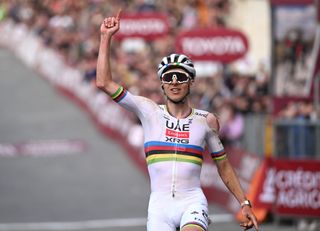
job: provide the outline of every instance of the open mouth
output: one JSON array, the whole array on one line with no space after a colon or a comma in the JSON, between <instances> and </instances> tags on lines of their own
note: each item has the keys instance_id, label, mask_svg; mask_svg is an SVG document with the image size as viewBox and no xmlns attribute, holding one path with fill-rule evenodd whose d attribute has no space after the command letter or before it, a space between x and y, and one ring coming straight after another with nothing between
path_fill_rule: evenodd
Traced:
<instances>
[{"instance_id":1,"label":"open mouth","mask_svg":"<svg viewBox=\"0 0 320 231\"><path fill-rule=\"evenodd\" d=\"M169 90L173 93L179 93L180 91L180 89L178 88L172 88Z\"/></svg>"}]
</instances>

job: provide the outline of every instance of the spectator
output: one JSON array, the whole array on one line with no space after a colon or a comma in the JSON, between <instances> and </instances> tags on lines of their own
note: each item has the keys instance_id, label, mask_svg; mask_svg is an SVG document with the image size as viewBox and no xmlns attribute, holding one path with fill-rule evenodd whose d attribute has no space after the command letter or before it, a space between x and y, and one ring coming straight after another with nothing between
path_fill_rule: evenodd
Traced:
<instances>
[{"instance_id":1,"label":"spectator","mask_svg":"<svg viewBox=\"0 0 320 231\"><path fill-rule=\"evenodd\" d=\"M241 147L241 140L244 130L244 121L243 116L239 113L237 113L235 108L232 104L228 103L230 104L225 104L220 108L219 112L221 125L220 134L223 143L228 146L231 147Z\"/></svg>"}]
</instances>

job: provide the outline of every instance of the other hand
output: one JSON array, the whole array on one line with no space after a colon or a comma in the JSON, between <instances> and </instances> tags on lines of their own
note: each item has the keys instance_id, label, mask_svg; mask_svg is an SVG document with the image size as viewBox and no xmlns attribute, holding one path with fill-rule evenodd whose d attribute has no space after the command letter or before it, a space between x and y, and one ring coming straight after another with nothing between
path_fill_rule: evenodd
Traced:
<instances>
[{"instance_id":1,"label":"other hand","mask_svg":"<svg viewBox=\"0 0 320 231\"><path fill-rule=\"evenodd\" d=\"M240 223L240 226L244 228L244 230L247 230L252 228L253 227L254 227L256 231L259 231L258 223L256 218L254 214L249 206L244 206L242 209L242 214L245 218L245 220L244 221Z\"/></svg>"}]
</instances>

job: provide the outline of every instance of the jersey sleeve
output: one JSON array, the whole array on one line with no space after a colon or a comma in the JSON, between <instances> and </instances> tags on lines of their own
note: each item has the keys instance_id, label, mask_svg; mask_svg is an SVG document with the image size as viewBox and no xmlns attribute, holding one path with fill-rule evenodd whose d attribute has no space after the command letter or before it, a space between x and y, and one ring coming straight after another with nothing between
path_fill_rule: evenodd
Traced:
<instances>
[{"instance_id":1,"label":"jersey sleeve","mask_svg":"<svg viewBox=\"0 0 320 231\"><path fill-rule=\"evenodd\" d=\"M210 155L213 160L213 161L217 161L222 160L226 158L226 153L223 145L219 137L218 132L213 130L208 127L207 130L206 141L207 145Z\"/></svg>"},{"instance_id":2,"label":"jersey sleeve","mask_svg":"<svg viewBox=\"0 0 320 231\"><path fill-rule=\"evenodd\" d=\"M120 86L116 92L111 96L114 101L127 110L132 112L136 114L140 119L140 120L148 116L152 111L153 113L158 106L158 105L149 99L148 99L144 97L138 96L132 94L126 89L121 86Z\"/></svg>"}]
</instances>

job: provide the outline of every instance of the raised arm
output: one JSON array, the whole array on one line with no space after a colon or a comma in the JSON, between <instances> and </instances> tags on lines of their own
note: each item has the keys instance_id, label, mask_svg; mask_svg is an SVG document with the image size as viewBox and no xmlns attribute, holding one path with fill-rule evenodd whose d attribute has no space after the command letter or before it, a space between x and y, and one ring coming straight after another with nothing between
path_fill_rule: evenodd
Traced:
<instances>
[{"instance_id":1,"label":"raised arm","mask_svg":"<svg viewBox=\"0 0 320 231\"><path fill-rule=\"evenodd\" d=\"M120 26L120 16L121 10L119 10L116 17L109 17L105 18L100 27L100 42L98 58L97 63L97 71L96 86L111 96L118 90L120 86L115 82L112 79L110 60L111 40L114 34L119 30Z\"/></svg>"}]
</instances>

